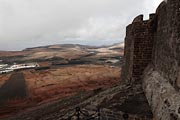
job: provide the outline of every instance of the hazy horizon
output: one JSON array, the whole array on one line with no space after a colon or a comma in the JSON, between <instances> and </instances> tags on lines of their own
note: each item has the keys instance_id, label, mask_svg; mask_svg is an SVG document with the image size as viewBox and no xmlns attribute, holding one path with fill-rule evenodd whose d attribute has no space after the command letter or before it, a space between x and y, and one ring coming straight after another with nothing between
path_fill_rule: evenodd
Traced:
<instances>
[{"instance_id":1,"label":"hazy horizon","mask_svg":"<svg viewBox=\"0 0 180 120\"><path fill-rule=\"evenodd\" d=\"M38 45L32 46L17 50L1 50L0 48L0 51L13 51L11 52L16 51L22 51L26 49L33 48L43 47L57 45L81 45L86 46L99 47L110 46L118 44L122 45L123 44L124 44L123 40L122 42L117 42L109 44L97 44L99 45L95 44L91 44L87 43L88 44L84 43L75 43L71 42L67 43L68 42L64 43L60 43L52 44Z\"/></svg>"},{"instance_id":2,"label":"hazy horizon","mask_svg":"<svg viewBox=\"0 0 180 120\"><path fill-rule=\"evenodd\" d=\"M120 1L114 0L55 0L2 0L0 2L0 50L21 50L27 48L41 46L57 44L75 44L94 45L98 46L103 45L109 45L120 42L123 42L125 35L125 30L127 25L131 23L133 18L140 14L144 14L147 20L149 13L154 13L157 7L162 0L141 0L137 1L127 0L125 1L119 0Z\"/></svg>"}]
</instances>

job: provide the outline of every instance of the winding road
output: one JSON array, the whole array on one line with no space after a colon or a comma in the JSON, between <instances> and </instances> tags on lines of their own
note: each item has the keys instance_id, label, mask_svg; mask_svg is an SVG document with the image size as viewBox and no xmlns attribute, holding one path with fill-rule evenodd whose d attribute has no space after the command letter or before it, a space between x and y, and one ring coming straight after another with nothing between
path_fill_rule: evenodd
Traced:
<instances>
[{"instance_id":1,"label":"winding road","mask_svg":"<svg viewBox=\"0 0 180 120\"><path fill-rule=\"evenodd\" d=\"M9 80L8 80L1 86L0 91L0 102L5 102L5 101L17 98L22 98L26 97L27 93L26 95L26 86L25 81L24 74L20 72L15 72L17 73L13 73L10 77Z\"/></svg>"}]
</instances>

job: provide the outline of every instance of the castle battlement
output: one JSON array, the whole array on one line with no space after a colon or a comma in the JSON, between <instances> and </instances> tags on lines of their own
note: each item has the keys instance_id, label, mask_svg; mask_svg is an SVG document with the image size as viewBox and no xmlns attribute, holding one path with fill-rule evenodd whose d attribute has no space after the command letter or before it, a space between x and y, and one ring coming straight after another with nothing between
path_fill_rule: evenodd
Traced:
<instances>
[{"instance_id":1,"label":"castle battlement","mask_svg":"<svg viewBox=\"0 0 180 120\"><path fill-rule=\"evenodd\" d=\"M180 120L180 96L179 92L180 88L180 0L168 0L162 2L157 9L155 14L149 14L149 20L143 20L143 15L140 15L135 18L131 24L127 26L126 33L125 43L124 62L121 78L129 84L141 84L143 88L148 101L153 113L155 120Z\"/></svg>"}]
</instances>

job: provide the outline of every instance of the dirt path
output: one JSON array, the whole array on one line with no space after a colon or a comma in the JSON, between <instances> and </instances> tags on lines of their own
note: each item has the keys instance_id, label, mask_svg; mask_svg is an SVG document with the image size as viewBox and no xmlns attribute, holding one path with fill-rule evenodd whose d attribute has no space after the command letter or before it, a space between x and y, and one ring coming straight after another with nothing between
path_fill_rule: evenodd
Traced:
<instances>
[{"instance_id":1,"label":"dirt path","mask_svg":"<svg viewBox=\"0 0 180 120\"><path fill-rule=\"evenodd\" d=\"M9 79L10 80L8 80L1 86L0 91L0 102L4 102L8 100L18 98L22 98L26 97L26 86L24 77L23 73L19 72L15 73L13 73Z\"/></svg>"}]
</instances>

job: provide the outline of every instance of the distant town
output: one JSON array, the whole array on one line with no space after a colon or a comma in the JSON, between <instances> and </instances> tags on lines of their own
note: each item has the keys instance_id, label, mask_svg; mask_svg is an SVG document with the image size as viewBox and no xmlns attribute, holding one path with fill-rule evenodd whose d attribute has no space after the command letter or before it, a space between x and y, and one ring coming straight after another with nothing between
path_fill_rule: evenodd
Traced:
<instances>
[{"instance_id":1,"label":"distant town","mask_svg":"<svg viewBox=\"0 0 180 120\"><path fill-rule=\"evenodd\" d=\"M18 64L14 63L13 65L5 64L0 64L0 74L3 74L11 72L18 70L24 69L28 69L35 68L39 67L39 64L37 63L32 63Z\"/></svg>"}]
</instances>

